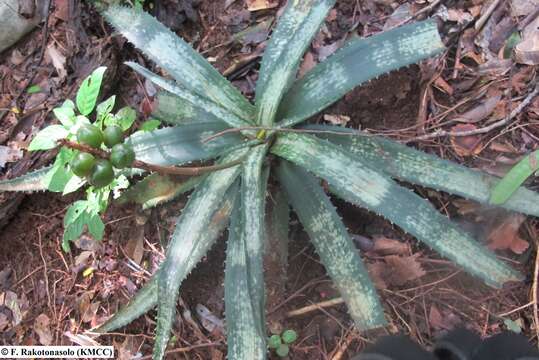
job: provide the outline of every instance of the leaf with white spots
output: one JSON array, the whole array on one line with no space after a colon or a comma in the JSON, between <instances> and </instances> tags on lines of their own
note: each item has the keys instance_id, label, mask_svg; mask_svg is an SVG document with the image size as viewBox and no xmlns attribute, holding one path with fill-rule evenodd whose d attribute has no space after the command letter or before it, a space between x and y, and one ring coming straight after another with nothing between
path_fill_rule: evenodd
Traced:
<instances>
[{"instance_id":1,"label":"leaf with white spots","mask_svg":"<svg viewBox=\"0 0 539 360\"><path fill-rule=\"evenodd\" d=\"M204 160L216 157L228 148L241 144L241 138L236 134L228 134L221 136L210 142L204 143L203 140L212 135L225 129L226 126L219 122L215 123L199 123L187 124L180 126L160 129L148 132L138 132L126 139L126 143L133 147L136 157L136 159L154 164L167 166L170 165L179 165L198 160Z\"/></svg>"},{"instance_id":2,"label":"leaf with white spots","mask_svg":"<svg viewBox=\"0 0 539 360\"><path fill-rule=\"evenodd\" d=\"M199 242L200 234L206 231L212 220L213 216L218 209L227 191L240 173L241 167L240 165L210 173L192 194L176 224L167 253L166 258L161 267L158 283L158 314L156 336L153 358L159 360L163 358L165 353L173 323L180 284L200 259L192 254L199 251L199 246L204 248L205 244ZM241 149L223 157L219 163L227 163L238 159L247 153L247 149Z\"/></svg>"},{"instance_id":3,"label":"leaf with white spots","mask_svg":"<svg viewBox=\"0 0 539 360\"><path fill-rule=\"evenodd\" d=\"M249 274L249 287L250 297L252 300L257 321L263 325L258 330L258 335L265 339L265 300L263 266L263 257L265 238L265 206L267 175L262 169L268 148L267 144L263 144L251 149L248 157L243 164L241 192L241 217L242 221L241 234L245 242L248 260Z\"/></svg>"},{"instance_id":4,"label":"leaf with white spots","mask_svg":"<svg viewBox=\"0 0 539 360\"><path fill-rule=\"evenodd\" d=\"M227 226L234 203L239 191L239 186L233 185L227 192L219 210L215 212L209 224L204 231L201 232L197 241L190 243L191 248L182 248L186 253L191 254L189 258L183 258L184 262L176 265L185 269L184 274L189 274L196 265L209 250L213 245ZM158 281L160 270L158 270L145 286L139 290L133 299L110 319L95 330L100 333L104 333L113 331L128 324L153 308L157 305L158 297Z\"/></svg>"},{"instance_id":5,"label":"leaf with white spots","mask_svg":"<svg viewBox=\"0 0 539 360\"><path fill-rule=\"evenodd\" d=\"M31 172L16 178L5 180L0 181L0 192L3 191L29 192L34 191L42 191L47 190L47 184L46 180L48 174L52 168L52 166L48 166L32 172Z\"/></svg>"},{"instance_id":6,"label":"leaf with white spots","mask_svg":"<svg viewBox=\"0 0 539 360\"><path fill-rule=\"evenodd\" d=\"M247 244L250 239L246 239L244 235L244 226L242 219L241 201L236 201L231 218L227 248L225 275L225 309L228 353L226 357L230 360L266 360L267 349L265 340L266 336L265 332L261 332L265 325L260 318L260 309L256 298L252 297L250 282L251 258L248 253Z\"/></svg>"},{"instance_id":7,"label":"leaf with white spots","mask_svg":"<svg viewBox=\"0 0 539 360\"><path fill-rule=\"evenodd\" d=\"M282 126L289 127L302 121L319 112L339 99L352 89L365 82L396 69L412 64L441 52L444 48L439 36L435 21L424 21L404 26L363 39L352 40L346 45L326 60L318 65L293 85L283 98L277 117L281 122Z\"/></svg>"},{"instance_id":8,"label":"leaf with white spots","mask_svg":"<svg viewBox=\"0 0 539 360\"><path fill-rule=\"evenodd\" d=\"M295 0L289 2L274 31L265 50L258 79L256 92L257 118L257 124L268 126L272 125L283 95L291 83L295 79L302 56L320 27L329 11L333 6L336 0Z\"/></svg>"},{"instance_id":9,"label":"leaf with white spots","mask_svg":"<svg viewBox=\"0 0 539 360\"><path fill-rule=\"evenodd\" d=\"M461 230L442 215L429 203L411 191L400 186L387 175L375 168L370 167L368 163L354 157L338 146L315 137L296 133L278 135L271 152L305 168L328 182L333 193L340 197L383 216L417 238L473 275L478 276L491 286L500 287L507 281L521 280L522 276L508 265L497 259L495 255L486 249L468 234Z\"/></svg>"},{"instance_id":10,"label":"leaf with white spots","mask_svg":"<svg viewBox=\"0 0 539 360\"><path fill-rule=\"evenodd\" d=\"M178 96L166 91L159 91L155 100L156 107L152 114L152 116L169 124L174 125L182 125L188 123L217 122L222 121L210 112L203 108L192 105L191 103Z\"/></svg>"},{"instance_id":11,"label":"leaf with white spots","mask_svg":"<svg viewBox=\"0 0 539 360\"><path fill-rule=\"evenodd\" d=\"M490 175L426 153L388 139L337 126L319 125L307 125L301 128L312 130L319 130L318 137L329 140L333 143L341 146L344 150L365 162L371 167L382 170L396 179L443 191L488 205L492 190L499 181L496 177ZM499 206L515 211L539 217L539 194L520 186L507 201ZM325 133L323 131L342 132L343 135Z\"/></svg>"},{"instance_id":12,"label":"leaf with white spots","mask_svg":"<svg viewBox=\"0 0 539 360\"><path fill-rule=\"evenodd\" d=\"M132 62L126 62L127 65L140 74L165 90L176 95L195 108L206 111L214 116L218 119L233 127L249 126L251 124L247 121L204 97L190 91L186 88L171 81L157 75L136 63Z\"/></svg>"},{"instance_id":13,"label":"leaf with white spots","mask_svg":"<svg viewBox=\"0 0 539 360\"><path fill-rule=\"evenodd\" d=\"M360 329L370 329L386 325L383 309L380 303L375 289L370 279L367 271L349 235L329 199L319 184L318 180L304 170L283 160L277 170L278 179L284 188L293 207L316 249L328 273L334 282L346 303L350 314Z\"/></svg>"},{"instance_id":14,"label":"leaf with white spots","mask_svg":"<svg viewBox=\"0 0 539 360\"><path fill-rule=\"evenodd\" d=\"M158 65L173 76L176 81L186 89L210 100L217 105L233 113L247 121L251 120L254 114L254 108L245 97L208 62L187 43L149 14L131 7L111 6L104 13L105 18L134 45L142 51Z\"/></svg>"}]
</instances>

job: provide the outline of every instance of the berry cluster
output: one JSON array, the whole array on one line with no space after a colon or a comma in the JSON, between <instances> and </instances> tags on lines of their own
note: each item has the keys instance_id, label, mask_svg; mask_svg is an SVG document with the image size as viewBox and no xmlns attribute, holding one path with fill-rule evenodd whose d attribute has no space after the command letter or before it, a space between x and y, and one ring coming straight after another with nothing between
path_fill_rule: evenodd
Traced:
<instances>
[{"instance_id":1,"label":"berry cluster","mask_svg":"<svg viewBox=\"0 0 539 360\"><path fill-rule=\"evenodd\" d=\"M102 144L111 150L109 159L96 158L95 156L87 152L79 152L70 163L71 168L74 174L80 177L86 177L89 183L96 188L100 188L108 185L114 180L114 172L113 167L120 169L130 167L135 159L135 154L132 148L123 142L123 131L119 126L113 125L109 126L102 131L98 127L88 124L80 127L77 133L77 138L78 142L99 150Z\"/></svg>"}]
</instances>

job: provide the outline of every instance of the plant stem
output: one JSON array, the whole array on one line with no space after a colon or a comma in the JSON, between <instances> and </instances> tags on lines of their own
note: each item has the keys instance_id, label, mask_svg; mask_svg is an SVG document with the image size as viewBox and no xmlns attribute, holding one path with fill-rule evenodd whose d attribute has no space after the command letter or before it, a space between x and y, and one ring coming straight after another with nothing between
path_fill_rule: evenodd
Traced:
<instances>
[{"instance_id":1,"label":"plant stem","mask_svg":"<svg viewBox=\"0 0 539 360\"><path fill-rule=\"evenodd\" d=\"M208 166L194 167L186 167L164 166L146 163L140 160L135 160L131 166L132 168L136 168L165 175L197 176L206 173L229 168L240 164L243 160L243 158L239 159L228 163ZM93 148L89 146L64 139L58 140L58 144L69 148L89 153L97 157L108 160L110 157L110 152L99 149Z\"/></svg>"}]
</instances>

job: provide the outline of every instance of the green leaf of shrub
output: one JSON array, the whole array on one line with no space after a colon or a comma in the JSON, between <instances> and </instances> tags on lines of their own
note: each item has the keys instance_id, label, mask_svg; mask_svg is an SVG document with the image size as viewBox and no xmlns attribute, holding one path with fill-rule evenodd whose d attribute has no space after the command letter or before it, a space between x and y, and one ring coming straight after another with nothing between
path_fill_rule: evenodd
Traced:
<instances>
[{"instance_id":1,"label":"green leaf of shrub","mask_svg":"<svg viewBox=\"0 0 539 360\"><path fill-rule=\"evenodd\" d=\"M109 97L109 98L97 105L96 112L96 121L99 125L104 123L109 116L115 104L116 97L117 96L113 95Z\"/></svg>"},{"instance_id":2,"label":"green leaf of shrub","mask_svg":"<svg viewBox=\"0 0 539 360\"><path fill-rule=\"evenodd\" d=\"M62 125L51 125L38 132L29 145L28 149L29 151L46 150L52 149L58 146L56 141L60 139L66 138L69 133Z\"/></svg>"},{"instance_id":3,"label":"green leaf of shrub","mask_svg":"<svg viewBox=\"0 0 539 360\"><path fill-rule=\"evenodd\" d=\"M42 89L39 85L35 84L37 85L33 85L27 88L27 90L26 90L28 94L32 94L37 93L42 91Z\"/></svg>"},{"instance_id":4,"label":"green leaf of shrub","mask_svg":"<svg viewBox=\"0 0 539 360\"><path fill-rule=\"evenodd\" d=\"M100 67L95 70L83 81L77 93L76 98L76 104L78 109L81 114L86 116L90 114L94 109L98 98L101 85L104 74L106 70L106 67Z\"/></svg>"},{"instance_id":5,"label":"green leaf of shrub","mask_svg":"<svg viewBox=\"0 0 539 360\"><path fill-rule=\"evenodd\" d=\"M158 120L154 119L150 119L142 123L139 128L141 132L142 131L148 132L151 131L156 130L161 124L162 123Z\"/></svg>"},{"instance_id":6,"label":"green leaf of shrub","mask_svg":"<svg viewBox=\"0 0 539 360\"><path fill-rule=\"evenodd\" d=\"M68 129L74 125L75 125L75 117L76 117L74 109L68 106L64 106L57 108L53 109L53 112L56 117L65 128Z\"/></svg>"},{"instance_id":7,"label":"green leaf of shrub","mask_svg":"<svg viewBox=\"0 0 539 360\"><path fill-rule=\"evenodd\" d=\"M115 118L117 124L121 127L123 131L127 131L132 126L136 119L136 111L132 108L128 106L122 108L116 113Z\"/></svg>"},{"instance_id":8,"label":"green leaf of shrub","mask_svg":"<svg viewBox=\"0 0 539 360\"><path fill-rule=\"evenodd\" d=\"M539 150L537 150L526 156L515 165L511 169L496 185L493 189L489 201L491 204L498 205L504 204L526 180L528 178L538 170L539 166Z\"/></svg>"}]
</instances>

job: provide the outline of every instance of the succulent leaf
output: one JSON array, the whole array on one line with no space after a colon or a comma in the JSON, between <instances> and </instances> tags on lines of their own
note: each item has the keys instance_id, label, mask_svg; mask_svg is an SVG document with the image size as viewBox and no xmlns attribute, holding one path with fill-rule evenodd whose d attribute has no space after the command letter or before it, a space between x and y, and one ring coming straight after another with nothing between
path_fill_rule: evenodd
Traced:
<instances>
[{"instance_id":1,"label":"succulent leaf","mask_svg":"<svg viewBox=\"0 0 539 360\"><path fill-rule=\"evenodd\" d=\"M222 123L201 123L199 124L188 124L177 127L165 128L149 132L136 133L130 137L126 139L126 143L132 147L136 155L136 159L154 164L163 165L178 165L197 160L206 160L217 156L227 149L236 145L241 144L241 138L236 134L227 134L207 143L201 142L206 138L226 128Z\"/></svg>"},{"instance_id":2,"label":"succulent leaf","mask_svg":"<svg viewBox=\"0 0 539 360\"><path fill-rule=\"evenodd\" d=\"M243 235L245 226L242 221L241 201L236 201L231 218L227 248L225 275L225 312L227 324L227 359L232 360L262 360L266 359L266 348L265 333L259 333L265 324L261 321L258 300L252 297L250 279L251 281L250 269L252 256L248 255L247 245L248 239Z\"/></svg>"},{"instance_id":3,"label":"succulent leaf","mask_svg":"<svg viewBox=\"0 0 539 360\"><path fill-rule=\"evenodd\" d=\"M191 92L184 87L157 75L136 63L132 62L126 62L125 64L163 89L181 98L196 108L203 109L226 123L232 127L239 127L252 125L248 121L241 118L224 108L219 106L203 97L197 94Z\"/></svg>"},{"instance_id":4,"label":"succulent leaf","mask_svg":"<svg viewBox=\"0 0 539 360\"><path fill-rule=\"evenodd\" d=\"M385 138L362 133L354 130L337 126L319 125L305 125L305 129L321 131L317 136L328 140L335 144L339 145L347 152L356 156L373 168L382 170L394 178L416 184L443 191L485 204L489 204L489 197L494 186L499 182L498 178L437 157ZM539 217L539 194L520 186L502 207L515 211ZM322 131L342 132L351 136L325 133Z\"/></svg>"},{"instance_id":5,"label":"succulent leaf","mask_svg":"<svg viewBox=\"0 0 539 360\"><path fill-rule=\"evenodd\" d=\"M156 107L152 114L152 116L169 124L176 125L182 125L188 123L215 122L222 121L216 117L205 109L193 105L189 102L178 96L166 91L159 91L157 95Z\"/></svg>"},{"instance_id":6,"label":"succulent leaf","mask_svg":"<svg viewBox=\"0 0 539 360\"><path fill-rule=\"evenodd\" d=\"M266 334L265 327L265 295L263 269L263 256L265 240L265 206L267 175L262 169L264 163L264 159L268 149L268 145L264 144L251 149L248 157L243 164L241 191L241 214L242 218L241 235L244 239L247 253L248 262L247 267L249 275L249 292L254 306L253 310L256 317L256 321L262 325L258 330L258 335L265 341Z\"/></svg>"},{"instance_id":7,"label":"succulent leaf","mask_svg":"<svg viewBox=\"0 0 539 360\"><path fill-rule=\"evenodd\" d=\"M145 12L130 7L110 6L104 13L105 18L132 43L162 68L169 73L186 89L208 99L227 110L246 120L253 119L254 109L247 99L206 60L187 43L167 28L156 19Z\"/></svg>"},{"instance_id":8,"label":"succulent leaf","mask_svg":"<svg viewBox=\"0 0 539 360\"><path fill-rule=\"evenodd\" d=\"M188 274L213 245L227 226L234 203L239 191L237 184L232 186L227 192L219 209L214 213L212 218L205 231L199 233L199 237L197 241L190 244L192 248L184 248L184 251L190 254L190 259L185 258L183 264L177 264L177 266L185 268ZM157 305L158 297L158 281L160 270L158 270L144 287L138 291L134 298L124 307L105 323L95 330L101 333L110 332L128 324L153 308Z\"/></svg>"},{"instance_id":9,"label":"succulent leaf","mask_svg":"<svg viewBox=\"0 0 539 360\"><path fill-rule=\"evenodd\" d=\"M399 226L444 256L450 259L470 273L481 278L489 285L499 287L508 281L521 280L521 275L488 251L469 235L461 230L442 215L428 202L407 189L401 187L388 176L369 166L360 159L355 159L338 146L312 136L294 133L279 135L272 149L273 153L305 168L328 182L333 192L340 197L377 213Z\"/></svg>"},{"instance_id":10,"label":"succulent leaf","mask_svg":"<svg viewBox=\"0 0 539 360\"><path fill-rule=\"evenodd\" d=\"M190 198L177 222L176 227L171 239L171 243L168 249L166 258L161 267L158 290L158 313L156 337L153 358L159 360L163 358L169 338L176 309L176 301L178 297L178 290L182 281L199 259L192 256L192 253L198 251L200 246L205 246L199 243L199 234L204 233L211 222L213 214L218 210L224 196L240 172L242 166L236 166L210 173L196 189ZM247 149L242 149L221 158L220 163L227 163L238 159L247 153ZM190 253L185 249L191 249Z\"/></svg>"},{"instance_id":11,"label":"succulent leaf","mask_svg":"<svg viewBox=\"0 0 539 360\"><path fill-rule=\"evenodd\" d=\"M47 175L52 168L52 166L48 166L15 178L0 181L0 191L10 191L23 192L42 191L47 190Z\"/></svg>"},{"instance_id":12,"label":"succulent leaf","mask_svg":"<svg viewBox=\"0 0 539 360\"><path fill-rule=\"evenodd\" d=\"M514 198L513 194L526 180L529 177L538 170L539 151L537 150L526 156L515 165L511 169L496 185L493 189L489 201L490 203L496 205L501 205L507 202L509 199ZM534 203L539 206L537 202Z\"/></svg>"},{"instance_id":13,"label":"succulent leaf","mask_svg":"<svg viewBox=\"0 0 539 360\"><path fill-rule=\"evenodd\" d=\"M257 96L256 102L257 108L257 124L268 126L272 126L280 102L285 92L289 87L290 83L295 79L299 64L304 53L323 22L327 14L334 4L336 0L298 0L289 2L277 25L265 50L256 90Z\"/></svg>"},{"instance_id":14,"label":"succulent leaf","mask_svg":"<svg viewBox=\"0 0 539 360\"><path fill-rule=\"evenodd\" d=\"M289 127L302 121L319 112L339 99L349 91L361 84L378 76L416 62L441 52L444 48L438 33L436 23L432 21L424 21L404 26L363 39L353 40L326 60L315 67L293 85L283 98L278 114L282 127Z\"/></svg>"},{"instance_id":15,"label":"succulent leaf","mask_svg":"<svg viewBox=\"0 0 539 360\"><path fill-rule=\"evenodd\" d=\"M141 205L143 209L148 209L172 200L196 187L202 180L204 176L191 177L187 180L181 181L176 180L172 177L153 173L129 188L117 199L120 204L130 202L134 202Z\"/></svg>"},{"instance_id":16,"label":"succulent leaf","mask_svg":"<svg viewBox=\"0 0 539 360\"><path fill-rule=\"evenodd\" d=\"M283 186L293 207L316 249L328 273L334 282L346 303L350 314L360 329L369 329L384 326L386 323L383 310L381 306L375 289L364 265L338 214L320 185L318 180L304 170L283 160L278 168L277 173L280 182Z\"/></svg>"}]
</instances>

